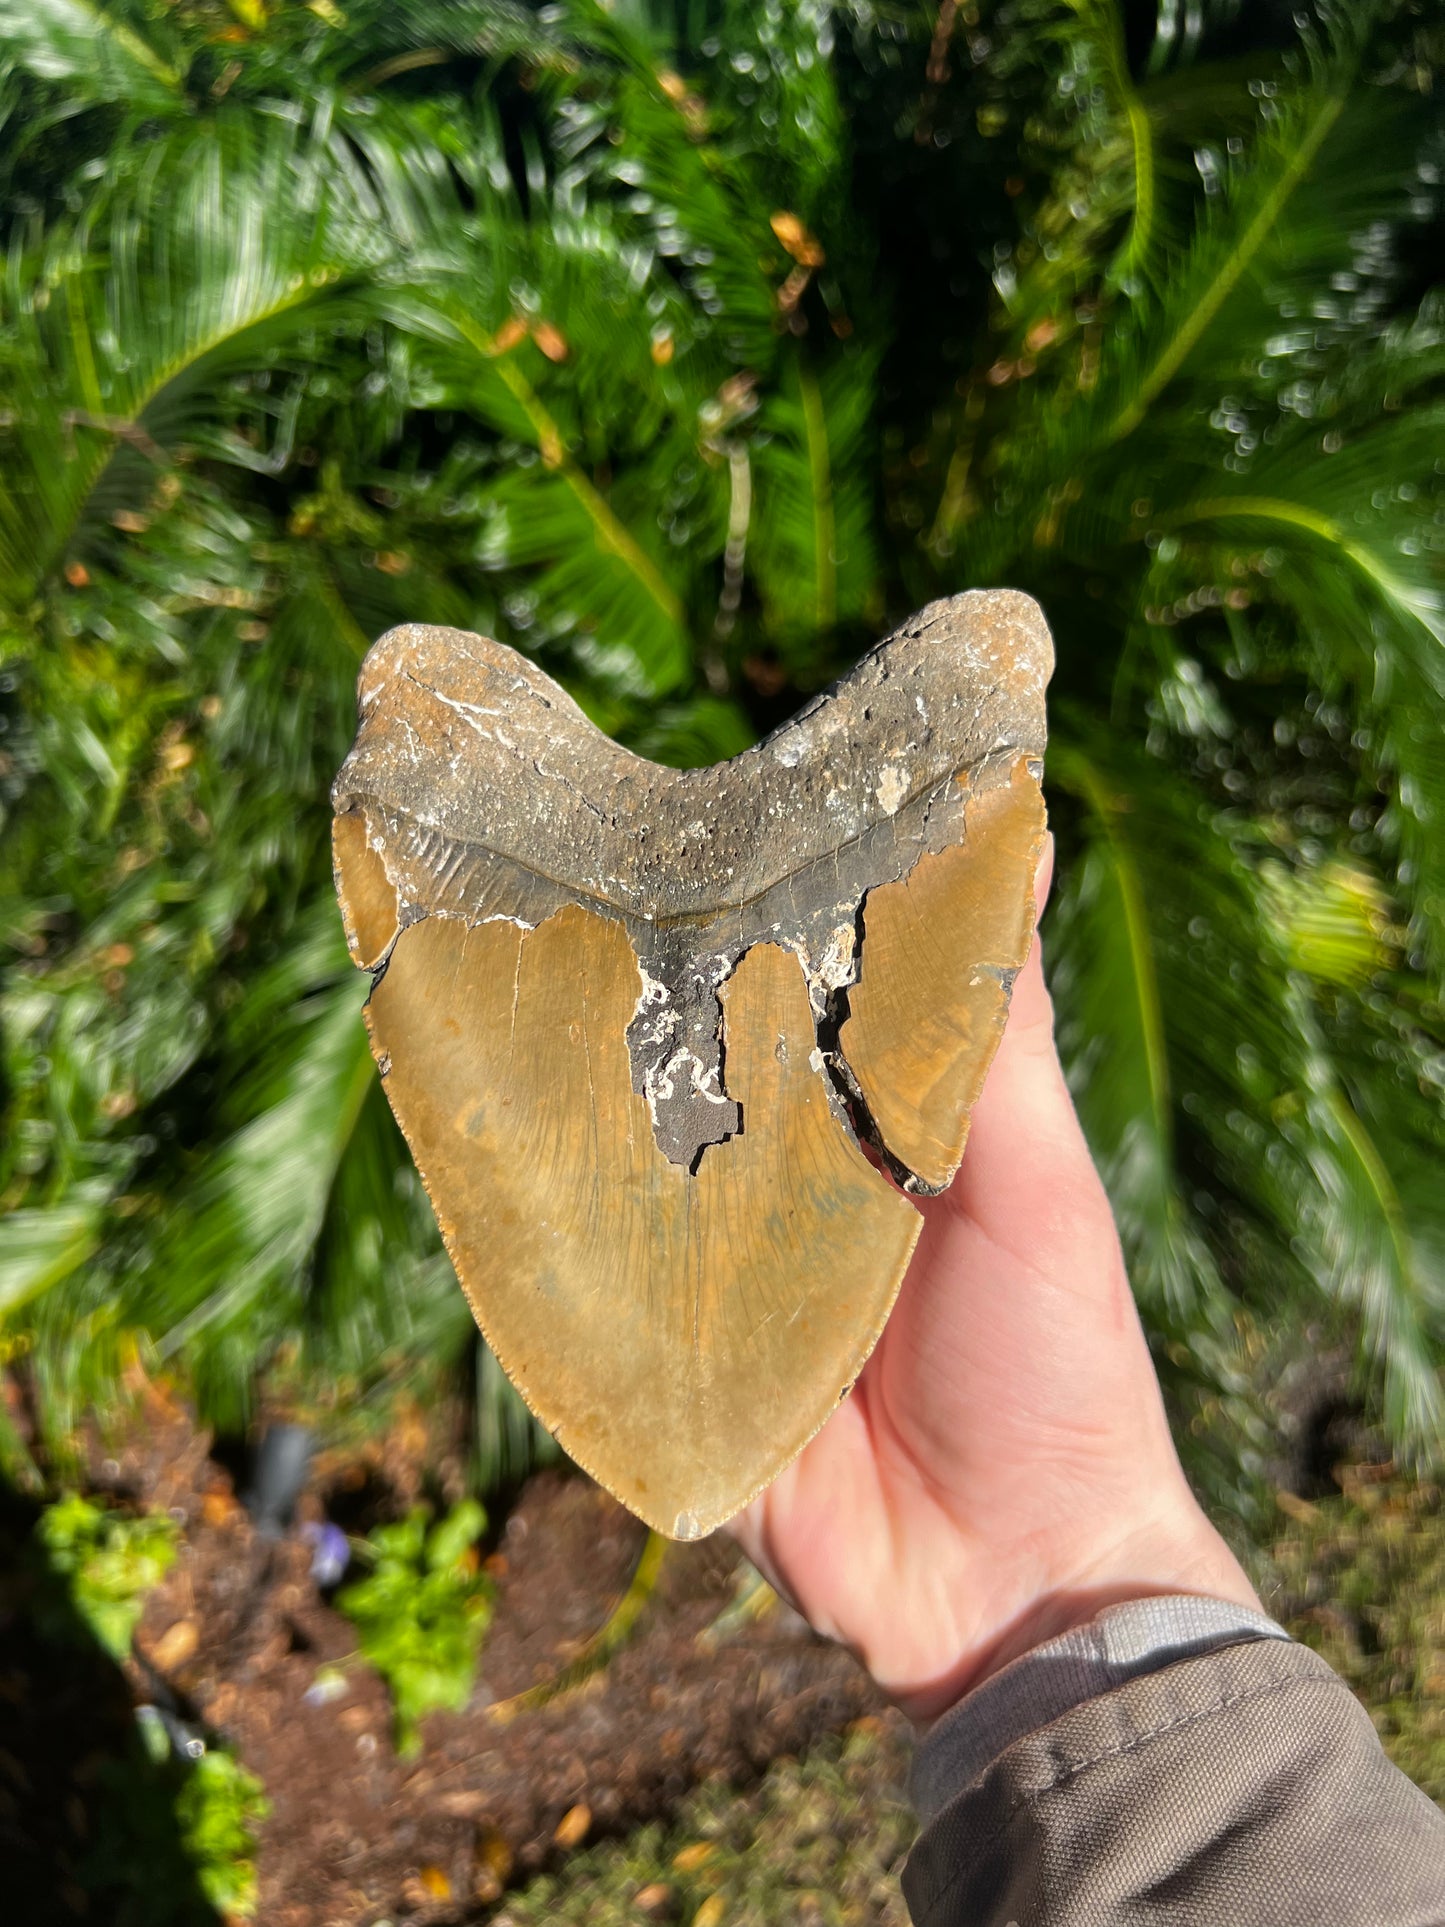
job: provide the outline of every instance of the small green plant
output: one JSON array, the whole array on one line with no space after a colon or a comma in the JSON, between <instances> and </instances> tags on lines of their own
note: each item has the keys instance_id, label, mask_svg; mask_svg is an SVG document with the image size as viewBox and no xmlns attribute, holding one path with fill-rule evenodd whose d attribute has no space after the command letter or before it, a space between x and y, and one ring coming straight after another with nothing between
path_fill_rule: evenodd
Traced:
<instances>
[{"instance_id":1,"label":"small green plant","mask_svg":"<svg viewBox=\"0 0 1445 1927\"><path fill-rule=\"evenodd\" d=\"M257 1906L256 1830L271 1810L260 1780L222 1750L207 1751L194 1761L179 1758L159 1717L138 1719L136 1736L126 1757L109 1759L99 1770L100 1796L93 1835L79 1875L94 1914L114 1927L216 1927L217 1915L228 1921L253 1917Z\"/></svg>"},{"instance_id":2,"label":"small green plant","mask_svg":"<svg viewBox=\"0 0 1445 1927\"><path fill-rule=\"evenodd\" d=\"M471 1693L479 1648L492 1614L493 1586L478 1570L474 1548L487 1523L481 1505L469 1499L457 1505L446 1518L428 1529L428 1510L417 1507L403 1522L374 1529L360 1549L374 1564L368 1576L338 1594L336 1605L356 1626L360 1653L385 1680L393 1698L397 1752L407 1758L420 1751L419 1720L433 1708L463 1709Z\"/></svg>"},{"instance_id":3,"label":"small green plant","mask_svg":"<svg viewBox=\"0 0 1445 1927\"><path fill-rule=\"evenodd\" d=\"M77 1494L68 1494L44 1509L35 1526L36 1539L51 1581L64 1583L64 1595L53 1585L37 1604L41 1630L62 1638L74 1629L68 1605L111 1656L120 1661L129 1653L132 1635L149 1592L158 1585L174 1561L178 1534L174 1521L163 1512L131 1517L104 1509Z\"/></svg>"},{"instance_id":4,"label":"small green plant","mask_svg":"<svg viewBox=\"0 0 1445 1927\"><path fill-rule=\"evenodd\" d=\"M271 1811L260 1780L224 1750L207 1751L192 1766L175 1802L182 1843L206 1899L222 1916L248 1918L255 1914L257 1895L255 1830Z\"/></svg>"}]
</instances>

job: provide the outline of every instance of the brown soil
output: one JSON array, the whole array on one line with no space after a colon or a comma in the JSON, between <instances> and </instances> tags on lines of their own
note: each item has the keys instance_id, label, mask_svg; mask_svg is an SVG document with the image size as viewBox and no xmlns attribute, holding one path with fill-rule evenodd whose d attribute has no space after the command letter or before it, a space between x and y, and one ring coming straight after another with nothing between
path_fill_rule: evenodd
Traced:
<instances>
[{"instance_id":1,"label":"brown soil","mask_svg":"<svg viewBox=\"0 0 1445 1927\"><path fill-rule=\"evenodd\" d=\"M397 1760L385 1687L361 1662L345 1666L346 1692L324 1704L307 1697L319 1669L354 1653L354 1631L309 1579L309 1546L294 1533L272 1543L259 1538L224 1472L182 1414L153 1400L149 1422L93 1466L95 1479L141 1504L167 1506L183 1524L184 1546L173 1572L148 1602L136 1647L153 1659L182 1710L262 1778L273 1811L261 1834L259 1919L269 1927L349 1927L405 1917L419 1924L482 1920L492 1911L502 1889L582 1845L671 1813L691 1787L712 1776L748 1782L774 1760L881 1708L865 1676L846 1654L820 1641L784 1606L714 1625L735 1602L748 1570L727 1538L667 1548L656 1590L629 1640L583 1684L518 1713L503 1704L573 1662L625 1593L645 1540L641 1526L580 1474L548 1471L530 1481L496 1533L488 1562L498 1590L475 1693L465 1713L431 1715L418 1760ZM322 1460L300 1512L341 1511L358 1467ZM372 1453L371 1497L381 1516L398 1513L413 1493L388 1490L386 1452Z\"/></svg>"}]
</instances>

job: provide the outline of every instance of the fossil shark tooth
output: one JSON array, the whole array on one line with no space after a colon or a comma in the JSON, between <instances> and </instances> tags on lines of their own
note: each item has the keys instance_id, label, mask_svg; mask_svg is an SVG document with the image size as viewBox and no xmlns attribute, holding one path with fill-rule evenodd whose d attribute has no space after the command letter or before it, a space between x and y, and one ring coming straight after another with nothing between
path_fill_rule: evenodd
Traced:
<instances>
[{"instance_id":1,"label":"fossil shark tooth","mask_svg":"<svg viewBox=\"0 0 1445 1927\"><path fill-rule=\"evenodd\" d=\"M452 630L406 625L381 638L362 666L357 740L333 787L336 880L353 959L376 977L366 1016L389 1098L421 1171L459 1277L493 1350L532 1408L576 1460L655 1528L682 1539L707 1533L739 1509L803 1447L857 1376L889 1313L922 1221L906 1193L935 1193L951 1180L1033 931L1033 883L1045 827L1040 783L1051 645L1040 611L1026 596L996 590L931 604L768 741L719 767L679 772L637 758L602 736L552 680L506 646Z\"/></svg>"}]
</instances>

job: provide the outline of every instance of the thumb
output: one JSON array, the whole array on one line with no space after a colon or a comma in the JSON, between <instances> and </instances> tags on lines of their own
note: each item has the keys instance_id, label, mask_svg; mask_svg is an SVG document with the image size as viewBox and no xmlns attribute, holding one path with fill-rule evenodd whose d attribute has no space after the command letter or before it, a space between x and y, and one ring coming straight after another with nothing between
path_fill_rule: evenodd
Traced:
<instances>
[{"instance_id":1,"label":"thumb","mask_svg":"<svg viewBox=\"0 0 1445 1927\"><path fill-rule=\"evenodd\" d=\"M1063 1072L1055 1043L1053 1007L1043 972L1041 939L1036 932L1030 953L1014 984L1007 1026L972 1116L964 1159L956 1180L938 1204L968 1217L1006 1248L1017 1244L1021 1225L1037 1232L1042 1217L1076 1211L1085 1197L1092 1203L1102 1197L1100 1184ZM1035 892L1041 911L1053 877L1053 840L1049 838L1041 858Z\"/></svg>"}]
</instances>

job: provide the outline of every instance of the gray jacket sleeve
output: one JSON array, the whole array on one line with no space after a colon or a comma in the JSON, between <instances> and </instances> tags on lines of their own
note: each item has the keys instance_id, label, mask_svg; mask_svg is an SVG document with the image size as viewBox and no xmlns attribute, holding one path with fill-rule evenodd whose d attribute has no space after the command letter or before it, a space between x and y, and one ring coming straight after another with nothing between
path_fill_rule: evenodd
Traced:
<instances>
[{"instance_id":1,"label":"gray jacket sleeve","mask_svg":"<svg viewBox=\"0 0 1445 1927\"><path fill-rule=\"evenodd\" d=\"M914 1792L924 1829L904 1873L904 1892L917 1927L1240 1927L1445 1927L1445 1816L1387 1760L1366 1712L1327 1664L1264 1618L1215 1601L1170 1598L1114 1608L1072 1635L1033 1650L968 1696L931 1730L915 1763Z\"/></svg>"}]
</instances>

